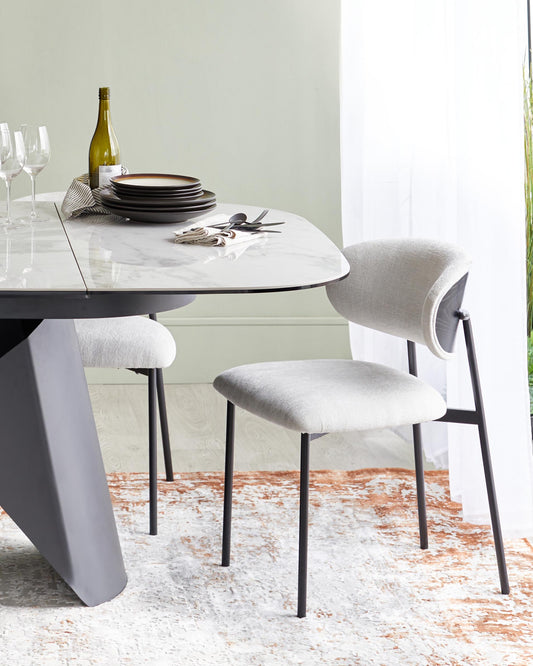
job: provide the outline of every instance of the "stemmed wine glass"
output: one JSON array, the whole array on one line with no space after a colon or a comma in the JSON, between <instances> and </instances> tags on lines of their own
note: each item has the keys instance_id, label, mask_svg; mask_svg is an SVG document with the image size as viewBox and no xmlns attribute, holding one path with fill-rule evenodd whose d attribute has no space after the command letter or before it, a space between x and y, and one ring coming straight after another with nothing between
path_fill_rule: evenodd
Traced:
<instances>
[{"instance_id":1,"label":"stemmed wine glass","mask_svg":"<svg viewBox=\"0 0 533 666\"><path fill-rule=\"evenodd\" d=\"M25 153L23 137L21 131L15 131L11 134L7 123L0 123L0 177L6 182L7 198L7 213L4 222L10 227L14 222L11 218L10 203L10 194L11 180L21 172L25 162Z\"/></svg>"},{"instance_id":2,"label":"stemmed wine glass","mask_svg":"<svg viewBox=\"0 0 533 666\"><path fill-rule=\"evenodd\" d=\"M35 207L35 179L37 175L47 164L50 158L50 144L46 126L24 124L21 127L26 155L26 159L23 169L30 176L32 191L32 204L31 219L37 219L37 213Z\"/></svg>"}]
</instances>

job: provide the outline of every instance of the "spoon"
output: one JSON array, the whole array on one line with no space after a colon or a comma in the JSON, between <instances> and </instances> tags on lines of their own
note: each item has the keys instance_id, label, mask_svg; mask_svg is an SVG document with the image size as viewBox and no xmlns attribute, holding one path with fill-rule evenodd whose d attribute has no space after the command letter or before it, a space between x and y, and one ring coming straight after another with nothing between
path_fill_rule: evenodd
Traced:
<instances>
[{"instance_id":1,"label":"spoon","mask_svg":"<svg viewBox=\"0 0 533 666\"><path fill-rule=\"evenodd\" d=\"M260 221L266 216L269 211L268 209L264 209L258 217L253 220L248 221L246 213L237 213L231 216L228 221L229 227L227 228L231 228L234 226L248 227L249 226L259 226Z\"/></svg>"},{"instance_id":2,"label":"spoon","mask_svg":"<svg viewBox=\"0 0 533 666\"><path fill-rule=\"evenodd\" d=\"M247 222L247 215L244 213L237 213L232 215L229 219L227 224L231 227L237 224L246 224Z\"/></svg>"},{"instance_id":3,"label":"spoon","mask_svg":"<svg viewBox=\"0 0 533 666\"><path fill-rule=\"evenodd\" d=\"M213 228L219 229L223 231L229 230L236 225L242 225L246 224L247 216L243 213L236 213L229 218L227 222L220 223L213 225L209 225Z\"/></svg>"},{"instance_id":4,"label":"spoon","mask_svg":"<svg viewBox=\"0 0 533 666\"><path fill-rule=\"evenodd\" d=\"M253 220L249 221L247 219L247 215L244 213L236 213L231 216L226 223L216 224L218 225L211 225L215 228L219 228L225 231L230 229L236 226L246 227L250 225L259 225L259 222L266 216L269 211L268 209L264 209L258 217Z\"/></svg>"},{"instance_id":5,"label":"spoon","mask_svg":"<svg viewBox=\"0 0 533 666\"><path fill-rule=\"evenodd\" d=\"M253 220L249 221L247 219L247 215L244 213L237 213L231 216L228 222L233 222L234 225L254 225L259 224L260 221L266 216L269 211L270 210L266 209L261 212L259 216Z\"/></svg>"}]
</instances>

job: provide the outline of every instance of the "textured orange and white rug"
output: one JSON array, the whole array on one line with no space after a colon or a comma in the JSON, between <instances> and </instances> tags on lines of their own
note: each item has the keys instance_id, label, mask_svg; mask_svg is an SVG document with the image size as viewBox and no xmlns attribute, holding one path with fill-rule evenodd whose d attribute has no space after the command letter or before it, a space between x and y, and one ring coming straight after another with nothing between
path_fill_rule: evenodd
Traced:
<instances>
[{"instance_id":1,"label":"textured orange and white rug","mask_svg":"<svg viewBox=\"0 0 533 666\"><path fill-rule=\"evenodd\" d=\"M449 502L446 472L428 472L427 481L430 550L419 550L414 475L406 470L361 470L350 472L311 472L308 617L295 618L298 521L298 479L296 472L236 474L232 567L219 567L223 475L216 473L180 474L174 483L160 483L160 535L147 536L147 476L115 473L109 479L129 581L125 591L112 601L94 608L84 608L4 513L0 515L0 663L14 665L214 665L291 665L295 664L398 665L524 665L533 663L533 549L525 539L505 542L511 585L510 597L499 595L496 563L489 529L462 523L457 505Z\"/></svg>"}]
</instances>

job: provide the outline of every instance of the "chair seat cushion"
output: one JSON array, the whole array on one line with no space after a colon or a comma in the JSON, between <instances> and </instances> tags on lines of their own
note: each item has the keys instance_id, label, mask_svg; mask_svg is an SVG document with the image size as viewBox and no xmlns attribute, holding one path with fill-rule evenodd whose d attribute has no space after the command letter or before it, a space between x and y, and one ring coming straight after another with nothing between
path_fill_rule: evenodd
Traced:
<instances>
[{"instance_id":1,"label":"chair seat cushion","mask_svg":"<svg viewBox=\"0 0 533 666\"><path fill-rule=\"evenodd\" d=\"M84 367L148 369L169 367L175 358L176 349L173 337L166 327L144 316L127 316L112 318L84 319L75 320L75 326L78 337L82 360Z\"/></svg>"},{"instance_id":2,"label":"chair seat cushion","mask_svg":"<svg viewBox=\"0 0 533 666\"><path fill-rule=\"evenodd\" d=\"M433 420L443 416L446 411L446 403L435 389L413 376L379 364L349 360L307 360L262 363L240 366L221 373L214 381L214 388L234 404L269 421L293 430L309 433L335 432L399 426Z\"/></svg>"}]
</instances>

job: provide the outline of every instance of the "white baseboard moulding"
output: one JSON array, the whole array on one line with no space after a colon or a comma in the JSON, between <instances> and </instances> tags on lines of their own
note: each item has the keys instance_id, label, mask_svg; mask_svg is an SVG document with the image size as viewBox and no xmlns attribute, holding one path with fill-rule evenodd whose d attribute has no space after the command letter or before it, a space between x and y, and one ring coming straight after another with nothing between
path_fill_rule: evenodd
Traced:
<instances>
[{"instance_id":1,"label":"white baseboard moulding","mask_svg":"<svg viewBox=\"0 0 533 666\"><path fill-rule=\"evenodd\" d=\"M177 353L175 363L164 372L165 383L210 383L219 372L232 366L260 361L311 358L350 358L349 338L346 320L336 316L309 317L183 317L161 315L158 320L170 329L176 341ZM145 383L145 379L125 370L101 369L86 369L87 382L94 384L114 384Z\"/></svg>"}]
</instances>

